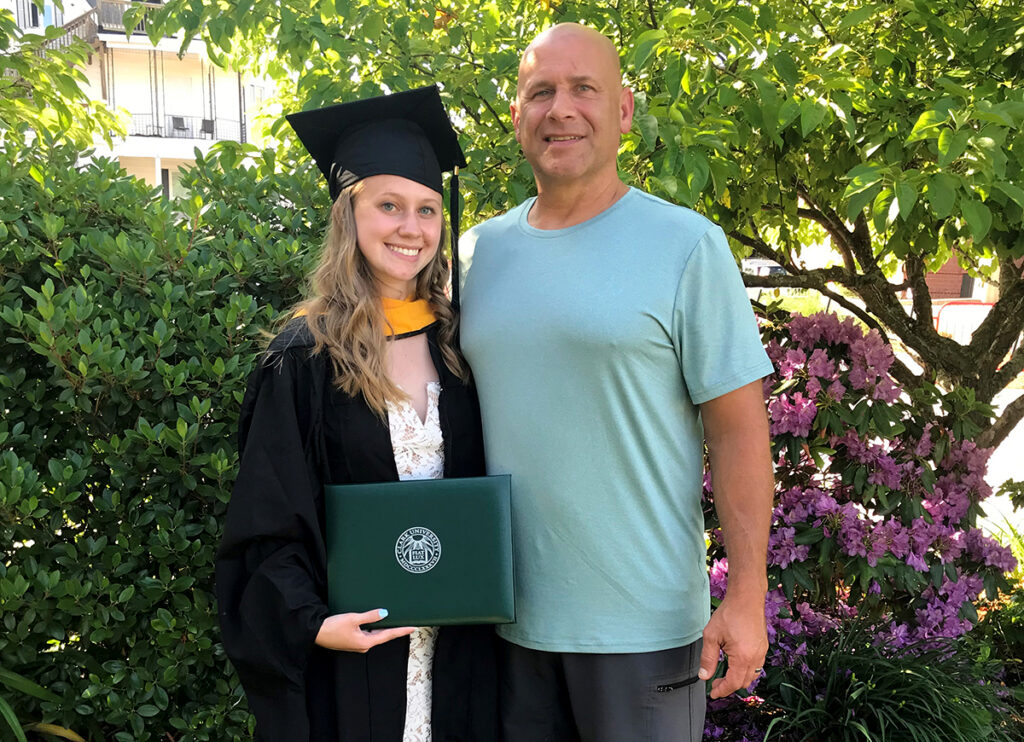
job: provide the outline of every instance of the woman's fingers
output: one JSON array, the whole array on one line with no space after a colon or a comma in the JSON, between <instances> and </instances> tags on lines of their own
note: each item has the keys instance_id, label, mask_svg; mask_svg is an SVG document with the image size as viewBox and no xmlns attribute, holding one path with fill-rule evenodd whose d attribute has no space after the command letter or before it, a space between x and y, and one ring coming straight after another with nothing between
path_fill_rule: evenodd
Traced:
<instances>
[{"instance_id":1,"label":"woman's fingers","mask_svg":"<svg viewBox=\"0 0 1024 742\"><path fill-rule=\"evenodd\" d=\"M366 649L386 642L402 636L407 636L415 631L415 627L398 627L394 628L377 630L363 633L370 639L370 643Z\"/></svg>"},{"instance_id":2,"label":"woman's fingers","mask_svg":"<svg viewBox=\"0 0 1024 742\"><path fill-rule=\"evenodd\" d=\"M329 616L323 622L315 640L317 645L328 649L363 653L375 646L402 636L410 635L416 629L412 627L403 627L374 630L365 630L361 627L378 621L387 616L387 609L378 609L362 613L348 613Z\"/></svg>"},{"instance_id":3,"label":"woman's fingers","mask_svg":"<svg viewBox=\"0 0 1024 742\"><path fill-rule=\"evenodd\" d=\"M360 614L350 614L358 620L358 625L376 622L387 617L388 613L387 609L382 608L373 610Z\"/></svg>"}]
</instances>

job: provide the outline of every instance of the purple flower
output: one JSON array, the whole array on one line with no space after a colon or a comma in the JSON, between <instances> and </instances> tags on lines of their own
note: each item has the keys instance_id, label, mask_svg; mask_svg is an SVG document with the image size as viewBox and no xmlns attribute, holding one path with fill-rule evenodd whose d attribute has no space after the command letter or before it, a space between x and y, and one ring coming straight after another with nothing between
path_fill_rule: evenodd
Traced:
<instances>
[{"instance_id":1,"label":"purple flower","mask_svg":"<svg viewBox=\"0 0 1024 742\"><path fill-rule=\"evenodd\" d=\"M795 534L795 529L791 527L782 527L776 529L770 534L768 554L768 564L785 568L795 562L803 561L809 555L810 545L796 545L794 540Z\"/></svg>"},{"instance_id":2,"label":"purple flower","mask_svg":"<svg viewBox=\"0 0 1024 742\"><path fill-rule=\"evenodd\" d=\"M883 485L891 489L899 489L901 482L901 471L895 460L890 456L882 454L876 459L875 464L877 468L869 476L868 483Z\"/></svg>"},{"instance_id":3,"label":"purple flower","mask_svg":"<svg viewBox=\"0 0 1024 742\"><path fill-rule=\"evenodd\" d=\"M784 433L789 433L798 437L808 437L812 424L817 414L817 409L813 399L806 398L801 392L796 392L791 397L787 394L783 394L772 400L769 404L769 411L771 422L771 434L776 435Z\"/></svg>"},{"instance_id":4,"label":"purple flower","mask_svg":"<svg viewBox=\"0 0 1024 742\"><path fill-rule=\"evenodd\" d=\"M886 551L898 558L906 557L910 549L910 535L899 520L885 520L876 527L872 533L873 543L882 545Z\"/></svg>"},{"instance_id":5,"label":"purple flower","mask_svg":"<svg viewBox=\"0 0 1024 742\"><path fill-rule=\"evenodd\" d=\"M827 392L827 396L834 401L840 401L846 393L847 388L837 379L829 385Z\"/></svg>"},{"instance_id":6,"label":"purple flower","mask_svg":"<svg viewBox=\"0 0 1024 742\"><path fill-rule=\"evenodd\" d=\"M728 579L728 563L727 559L716 559L712 563L709 573L710 593L713 598L721 599L725 597Z\"/></svg>"},{"instance_id":7,"label":"purple flower","mask_svg":"<svg viewBox=\"0 0 1024 742\"><path fill-rule=\"evenodd\" d=\"M924 428L921 439L916 445L914 451L915 456L926 457L930 455L933 449L933 444L931 432L934 428L934 423L928 423Z\"/></svg>"},{"instance_id":8,"label":"purple flower","mask_svg":"<svg viewBox=\"0 0 1024 742\"><path fill-rule=\"evenodd\" d=\"M1017 566L1017 561L1012 552L1011 548L1003 545L982 533L981 529L971 529L963 533L963 544L968 555L976 561L997 569L1001 572L1009 572L1015 570Z\"/></svg>"},{"instance_id":9,"label":"purple flower","mask_svg":"<svg viewBox=\"0 0 1024 742\"><path fill-rule=\"evenodd\" d=\"M962 543L957 537L957 533L954 529L944 526L937 526L936 530L936 534L932 544L932 549L942 564L947 564L953 562L961 555L964 549Z\"/></svg>"},{"instance_id":10,"label":"purple flower","mask_svg":"<svg viewBox=\"0 0 1024 742\"><path fill-rule=\"evenodd\" d=\"M871 393L872 399L885 402L891 404L899 398L900 394L900 390L891 377L887 376L881 376L875 385Z\"/></svg>"},{"instance_id":11,"label":"purple flower","mask_svg":"<svg viewBox=\"0 0 1024 742\"><path fill-rule=\"evenodd\" d=\"M807 363L807 370L809 375L815 377L830 380L834 378L836 371L836 365L828 356L826 352L820 348L816 348L813 352Z\"/></svg>"},{"instance_id":12,"label":"purple flower","mask_svg":"<svg viewBox=\"0 0 1024 742\"><path fill-rule=\"evenodd\" d=\"M905 560L906 564L919 572L926 572L930 569L922 556L914 552L907 553Z\"/></svg>"},{"instance_id":13,"label":"purple flower","mask_svg":"<svg viewBox=\"0 0 1024 742\"><path fill-rule=\"evenodd\" d=\"M791 378L802 370L807 360L806 354L802 351L798 349L790 349L785 354L778 366L778 374L783 378Z\"/></svg>"}]
</instances>

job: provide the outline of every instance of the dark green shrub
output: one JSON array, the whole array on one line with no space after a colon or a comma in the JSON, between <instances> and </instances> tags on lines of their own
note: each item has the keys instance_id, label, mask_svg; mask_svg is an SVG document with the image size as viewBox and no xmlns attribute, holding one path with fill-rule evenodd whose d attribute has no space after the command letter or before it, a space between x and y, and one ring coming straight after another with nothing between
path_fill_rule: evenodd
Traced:
<instances>
[{"instance_id":1,"label":"dark green shrub","mask_svg":"<svg viewBox=\"0 0 1024 742\"><path fill-rule=\"evenodd\" d=\"M200 163L188 180L196 196L173 204L108 161L75 168L76 152L53 152L46 163L0 161L0 403L0 667L30 678L58 696L59 703L19 694L9 698L21 722L53 721L94 740L224 740L246 735L249 719L240 690L220 647L212 591L213 559L236 464L235 421L245 382L262 342L260 328L271 328L279 310L298 298L302 278L321 238L311 220L325 198L310 169L275 177L273 153L257 153L258 165L240 167L238 150L229 148Z\"/></svg>"}]
</instances>

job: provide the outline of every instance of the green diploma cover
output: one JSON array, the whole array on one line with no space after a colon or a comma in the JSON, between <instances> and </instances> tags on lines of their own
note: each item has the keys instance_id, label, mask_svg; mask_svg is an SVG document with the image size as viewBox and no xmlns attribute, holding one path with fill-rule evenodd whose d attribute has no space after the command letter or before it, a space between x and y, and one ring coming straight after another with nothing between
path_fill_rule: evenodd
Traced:
<instances>
[{"instance_id":1,"label":"green diploma cover","mask_svg":"<svg viewBox=\"0 0 1024 742\"><path fill-rule=\"evenodd\" d=\"M372 624L372 629L399 626L438 626L459 624L506 623L515 621L509 475L325 486L328 586L328 606L333 613L360 612L386 607L388 618Z\"/></svg>"}]
</instances>

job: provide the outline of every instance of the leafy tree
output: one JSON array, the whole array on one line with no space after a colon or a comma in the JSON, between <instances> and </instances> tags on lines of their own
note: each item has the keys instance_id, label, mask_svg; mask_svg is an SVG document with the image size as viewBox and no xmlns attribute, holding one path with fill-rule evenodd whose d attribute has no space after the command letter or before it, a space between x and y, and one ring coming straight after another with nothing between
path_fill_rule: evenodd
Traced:
<instances>
[{"instance_id":1,"label":"leafy tree","mask_svg":"<svg viewBox=\"0 0 1024 742\"><path fill-rule=\"evenodd\" d=\"M516 146L507 114L521 49L539 30L555 22L581 20L612 36L622 51L625 76L637 91L639 104L633 128L619 159L626 179L668 199L695 207L725 226L736 252L772 258L786 269L785 275L748 278L749 285L802 287L820 292L907 349L924 369L917 373L899 362L893 371L902 383L915 386L919 378L969 390L986 403L1024 369L1024 286L1020 266L1024 255L1021 121L1024 117L1024 10L1010 0L912 0L869 2L699 0L688 4L627 0L611 3L411 0L398 6L371 0L230 0L212 5L201 0L170 0L152 34L183 29L185 40L200 34L220 62L258 66L285 86L284 103L290 109L440 81L449 107L458 113L472 167L464 177L467 218L479 218L504 209L531 193L532 177ZM998 285L999 300L968 345L937 334L925 277L953 256L972 274ZM1024 397L980 434L980 443L995 446L1024 415ZM806 246L820 242L830 246L834 260L825 269L808 266ZM900 301L900 291L914 294L909 306ZM288 134L280 119L272 132Z\"/></svg>"},{"instance_id":2,"label":"leafy tree","mask_svg":"<svg viewBox=\"0 0 1024 742\"><path fill-rule=\"evenodd\" d=\"M102 104L90 100L82 88L87 81L81 69L92 50L84 40L68 35L59 27L48 27L43 34L26 34L17 25L10 10L0 9L0 148L7 157L44 158L54 144L69 143L81 150L90 146L97 135L110 142L110 135L121 130L113 114ZM42 13L44 0L32 0ZM34 144L30 147L20 147L26 140ZM34 176L43 177L37 167Z\"/></svg>"}]
</instances>

